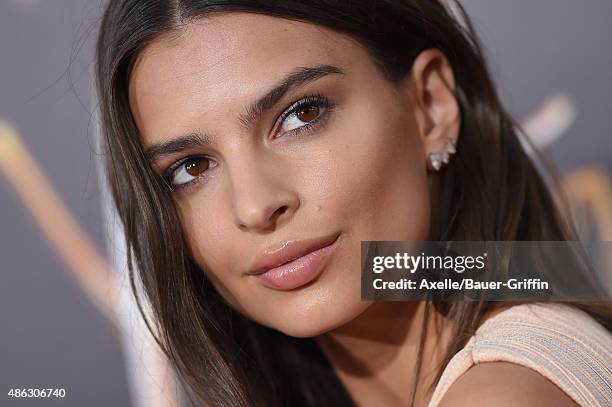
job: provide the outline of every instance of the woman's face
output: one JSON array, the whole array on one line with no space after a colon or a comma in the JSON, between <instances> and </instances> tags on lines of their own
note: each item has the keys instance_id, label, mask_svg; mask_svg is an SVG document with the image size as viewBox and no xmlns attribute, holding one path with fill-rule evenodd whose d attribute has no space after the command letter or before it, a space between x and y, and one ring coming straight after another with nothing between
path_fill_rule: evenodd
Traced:
<instances>
[{"instance_id":1,"label":"woman's face","mask_svg":"<svg viewBox=\"0 0 612 407\"><path fill-rule=\"evenodd\" d=\"M227 301L252 320L294 336L312 336L324 333L355 318L371 304L360 299L361 240L421 240L427 237L430 218L425 146L419 127L409 79L397 85L386 81L366 50L352 39L319 26L256 14L230 13L202 19L153 42L139 56L129 84L131 108L154 169L173 183L192 257ZM254 274L302 254L306 255L266 274ZM261 260L266 252L272 256Z\"/></svg>"}]
</instances>

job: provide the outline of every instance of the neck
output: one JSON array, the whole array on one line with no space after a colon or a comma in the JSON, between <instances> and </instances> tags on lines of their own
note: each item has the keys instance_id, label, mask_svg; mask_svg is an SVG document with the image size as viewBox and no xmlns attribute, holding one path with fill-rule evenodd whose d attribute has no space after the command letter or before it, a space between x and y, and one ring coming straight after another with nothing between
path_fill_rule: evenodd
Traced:
<instances>
[{"instance_id":1,"label":"neck","mask_svg":"<svg viewBox=\"0 0 612 407\"><path fill-rule=\"evenodd\" d=\"M338 376L359 406L381 405L397 407L410 405L419 353L421 350L422 362L415 395L415 406L426 405L431 395L428 391L435 377L444 355L450 338L451 322L445 319L430 306L428 321L424 321L425 301L420 302L374 302L366 311L346 325L318 337L317 342L333 366Z\"/></svg>"}]
</instances>

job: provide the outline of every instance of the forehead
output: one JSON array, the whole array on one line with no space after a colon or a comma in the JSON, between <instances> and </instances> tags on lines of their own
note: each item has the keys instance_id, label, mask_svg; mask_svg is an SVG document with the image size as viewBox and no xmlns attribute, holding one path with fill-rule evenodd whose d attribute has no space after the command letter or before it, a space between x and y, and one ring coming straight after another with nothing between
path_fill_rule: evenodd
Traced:
<instances>
[{"instance_id":1,"label":"forehead","mask_svg":"<svg viewBox=\"0 0 612 407\"><path fill-rule=\"evenodd\" d=\"M281 78L296 67L306 67L323 64L342 66L345 72L350 71L356 57L367 58L366 52L355 41L333 31L316 25L263 15L248 13L224 13L200 19L173 33L162 36L144 49L137 59L130 82L130 103L139 128L150 142L158 141L154 133L163 133L159 128L178 119L185 123L189 117L206 111L210 120L222 113L225 117L239 106L245 105L274 85Z\"/></svg>"}]
</instances>

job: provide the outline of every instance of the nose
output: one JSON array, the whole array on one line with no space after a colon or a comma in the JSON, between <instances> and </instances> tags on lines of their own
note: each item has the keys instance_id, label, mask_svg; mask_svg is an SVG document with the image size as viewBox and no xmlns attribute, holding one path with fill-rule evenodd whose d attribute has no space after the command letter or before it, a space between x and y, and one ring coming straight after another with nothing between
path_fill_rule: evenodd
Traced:
<instances>
[{"instance_id":1,"label":"nose","mask_svg":"<svg viewBox=\"0 0 612 407\"><path fill-rule=\"evenodd\" d=\"M245 162L243 157L240 165L234 165L231 169L231 187L232 203L235 220L235 224L241 229L261 232L271 230L286 222L298 208L300 204L299 195L293 190L292 179L279 167L275 167L272 161L262 165L262 161L249 163Z\"/></svg>"}]
</instances>

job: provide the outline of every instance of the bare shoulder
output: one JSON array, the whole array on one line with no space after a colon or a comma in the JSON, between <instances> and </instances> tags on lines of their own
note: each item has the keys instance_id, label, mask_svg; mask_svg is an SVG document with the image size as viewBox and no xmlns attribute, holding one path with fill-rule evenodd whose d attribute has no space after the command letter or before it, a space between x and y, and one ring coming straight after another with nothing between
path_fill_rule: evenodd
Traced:
<instances>
[{"instance_id":1,"label":"bare shoulder","mask_svg":"<svg viewBox=\"0 0 612 407\"><path fill-rule=\"evenodd\" d=\"M469 369L448 389L438 407L489 406L494 405L498 407L536 406L541 407L549 406L562 407L579 407L576 403L564 392L549 380L534 370L510 362L489 362L477 364Z\"/></svg>"}]
</instances>

